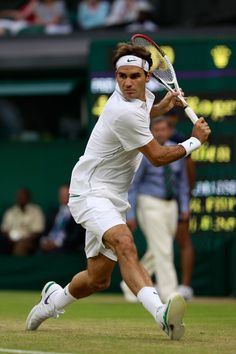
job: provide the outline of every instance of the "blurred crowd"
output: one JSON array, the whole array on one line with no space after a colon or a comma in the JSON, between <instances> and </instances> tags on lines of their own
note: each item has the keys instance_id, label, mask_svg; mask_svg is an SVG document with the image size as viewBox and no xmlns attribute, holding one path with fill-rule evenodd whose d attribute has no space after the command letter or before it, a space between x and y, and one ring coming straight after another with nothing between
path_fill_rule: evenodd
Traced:
<instances>
[{"instance_id":1,"label":"blurred crowd","mask_svg":"<svg viewBox=\"0 0 236 354\"><path fill-rule=\"evenodd\" d=\"M14 9L5 9L0 12L0 35L14 35L31 33L62 34L68 34L77 30L88 30L98 28L105 28L109 29L114 28L121 27L130 32L144 31L151 32L157 30L157 26L155 18L156 6L149 0L87 0L77 1L75 5L69 6L68 1L58 0L26 0L21 3L19 7Z\"/></svg>"},{"instance_id":2,"label":"blurred crowd","mask_svg":"<svg viewBox=\"0 0 236 354\"><path fill-rule=\"evenodd\" d=\"M20 256L24 256L39 253L49 254L50 253L67 253L80 252L83 248L85 236L85 231L81 226L76 224L71 215L67 205L69 196L69 187L66 185L61 185L58 191L58 208L52 209L46 216L40 206L32 202L30 189L25 188L21 188L17 191L14 204L4 212L2 219L0 231L0 254L10 254Z\"/></svg>"}]
</instances>

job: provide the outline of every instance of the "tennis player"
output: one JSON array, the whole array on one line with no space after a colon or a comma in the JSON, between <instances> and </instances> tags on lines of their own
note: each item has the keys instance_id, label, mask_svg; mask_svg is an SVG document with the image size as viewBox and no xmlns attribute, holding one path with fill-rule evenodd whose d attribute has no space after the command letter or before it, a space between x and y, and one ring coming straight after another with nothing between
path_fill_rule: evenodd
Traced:
<instances>
[{"instance_id":1,"label":"tennis player","mask_svg":"<svg viewBox=\"0 0 236 354\"><path fill-rule=\"evenodd\" d=\"M168 111L174 106L179 104L177 97L178 93L168 93L160 103L154 105L154 96L146 87L146 83L151 79L149 70L152 64L151 54L142 47L129 44L119 44L113 57L117 84L116 89L109 99L90 137L85 152L73 169L70 188L69 208L76 222L82 225L86 230L86 241L87 269L75 275L69 284L64 288L52 281L47 283L43 288L41 301L31 311L27 319L26 330L36 330L43 321L50 317L55 317L64 312L64 307L77 300L109 287L112 272L117 260L123 278L137 298L171 339L178 340L184 335L184 325L182 321L185 310L185 300L178 294L172 294L167 303L163 304L147 273L139 262L137 252L132 235L126 224L125 215L130 206L127 198L129 186L140 163L143 153L154 166L164 165L179 159L189 154L207 140L210 133L209 126L202 117L193 128L191 138L176 146L161 146L154 138L149 128L151 119Z\"/></svg>"}]
</instances>

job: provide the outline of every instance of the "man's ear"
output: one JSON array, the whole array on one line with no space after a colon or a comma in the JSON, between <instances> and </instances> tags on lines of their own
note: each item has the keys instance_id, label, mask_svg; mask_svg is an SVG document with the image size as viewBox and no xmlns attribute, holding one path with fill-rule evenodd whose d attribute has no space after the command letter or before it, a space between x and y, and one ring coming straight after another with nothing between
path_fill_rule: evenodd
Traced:
<instances>
[{"instance_id":1,"label":"man's ear","mask_svg":"<svg viewBox=\"0 0 236 354\"><path fill-rule=\"evenodd\" d=\"M150 81L151 77L152 73L151 75L151 72L147 72L146 77L146 83Z\"/></svg>"}]
</instances>

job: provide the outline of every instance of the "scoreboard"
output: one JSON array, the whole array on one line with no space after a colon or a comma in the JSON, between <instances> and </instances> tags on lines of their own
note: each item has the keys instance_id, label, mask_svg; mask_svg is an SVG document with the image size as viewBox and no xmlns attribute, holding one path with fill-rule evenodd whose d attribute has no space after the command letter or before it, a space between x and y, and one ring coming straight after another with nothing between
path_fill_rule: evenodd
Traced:
<instances>
[{"instance_id":1,"label":"scoreboard","mask_svg":"<svg viewBox=\"0 0 236 354\"><path fill-rule=\"evenodd\" d=\"M212 130L212 134L209 141L191 155L196 164L197 179L190 204L191 215L190 226L190 232L197 236L207 235L213 237L233 236L236 232L236 162L235 158L236 114L236 40L232 38L190 39L164 39L152 38L162 46L175 68L180 86L185 91L189 105L193 108L198 116L205 116ZM105 104L115 87L115 80L111 62L112 55L117 43L123 41L110 40L108 41L95 41L91 43L89 66L90 79L89 84L89 101L90 127L92 128L102 111ZM149 82L149 89L156 94L157 102L167 92L154 78ZM192 126L191 122L185 117L183 112L177 129L189 136Z\"/></svg>"}]
</instances>

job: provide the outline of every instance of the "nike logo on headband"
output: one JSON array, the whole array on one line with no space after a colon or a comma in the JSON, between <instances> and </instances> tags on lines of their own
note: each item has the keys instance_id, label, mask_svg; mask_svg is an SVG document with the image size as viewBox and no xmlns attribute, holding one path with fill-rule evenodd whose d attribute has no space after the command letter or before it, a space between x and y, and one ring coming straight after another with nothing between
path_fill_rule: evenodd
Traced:
<instances>
[{"instance_id":1,"label":"nike logo on headband","mask_svg":"<svg viewBox=\"0 0 236 354\"><path fill-rule=\"evenodd\" d=\"M126 55L121 57L120 57L116 64L116 70L117 70L122 66L131 65L136 66L141 68L147 72L149 71L149 65L147 61L141 58L134 55Z\"/></svg>"}]
</instances>

